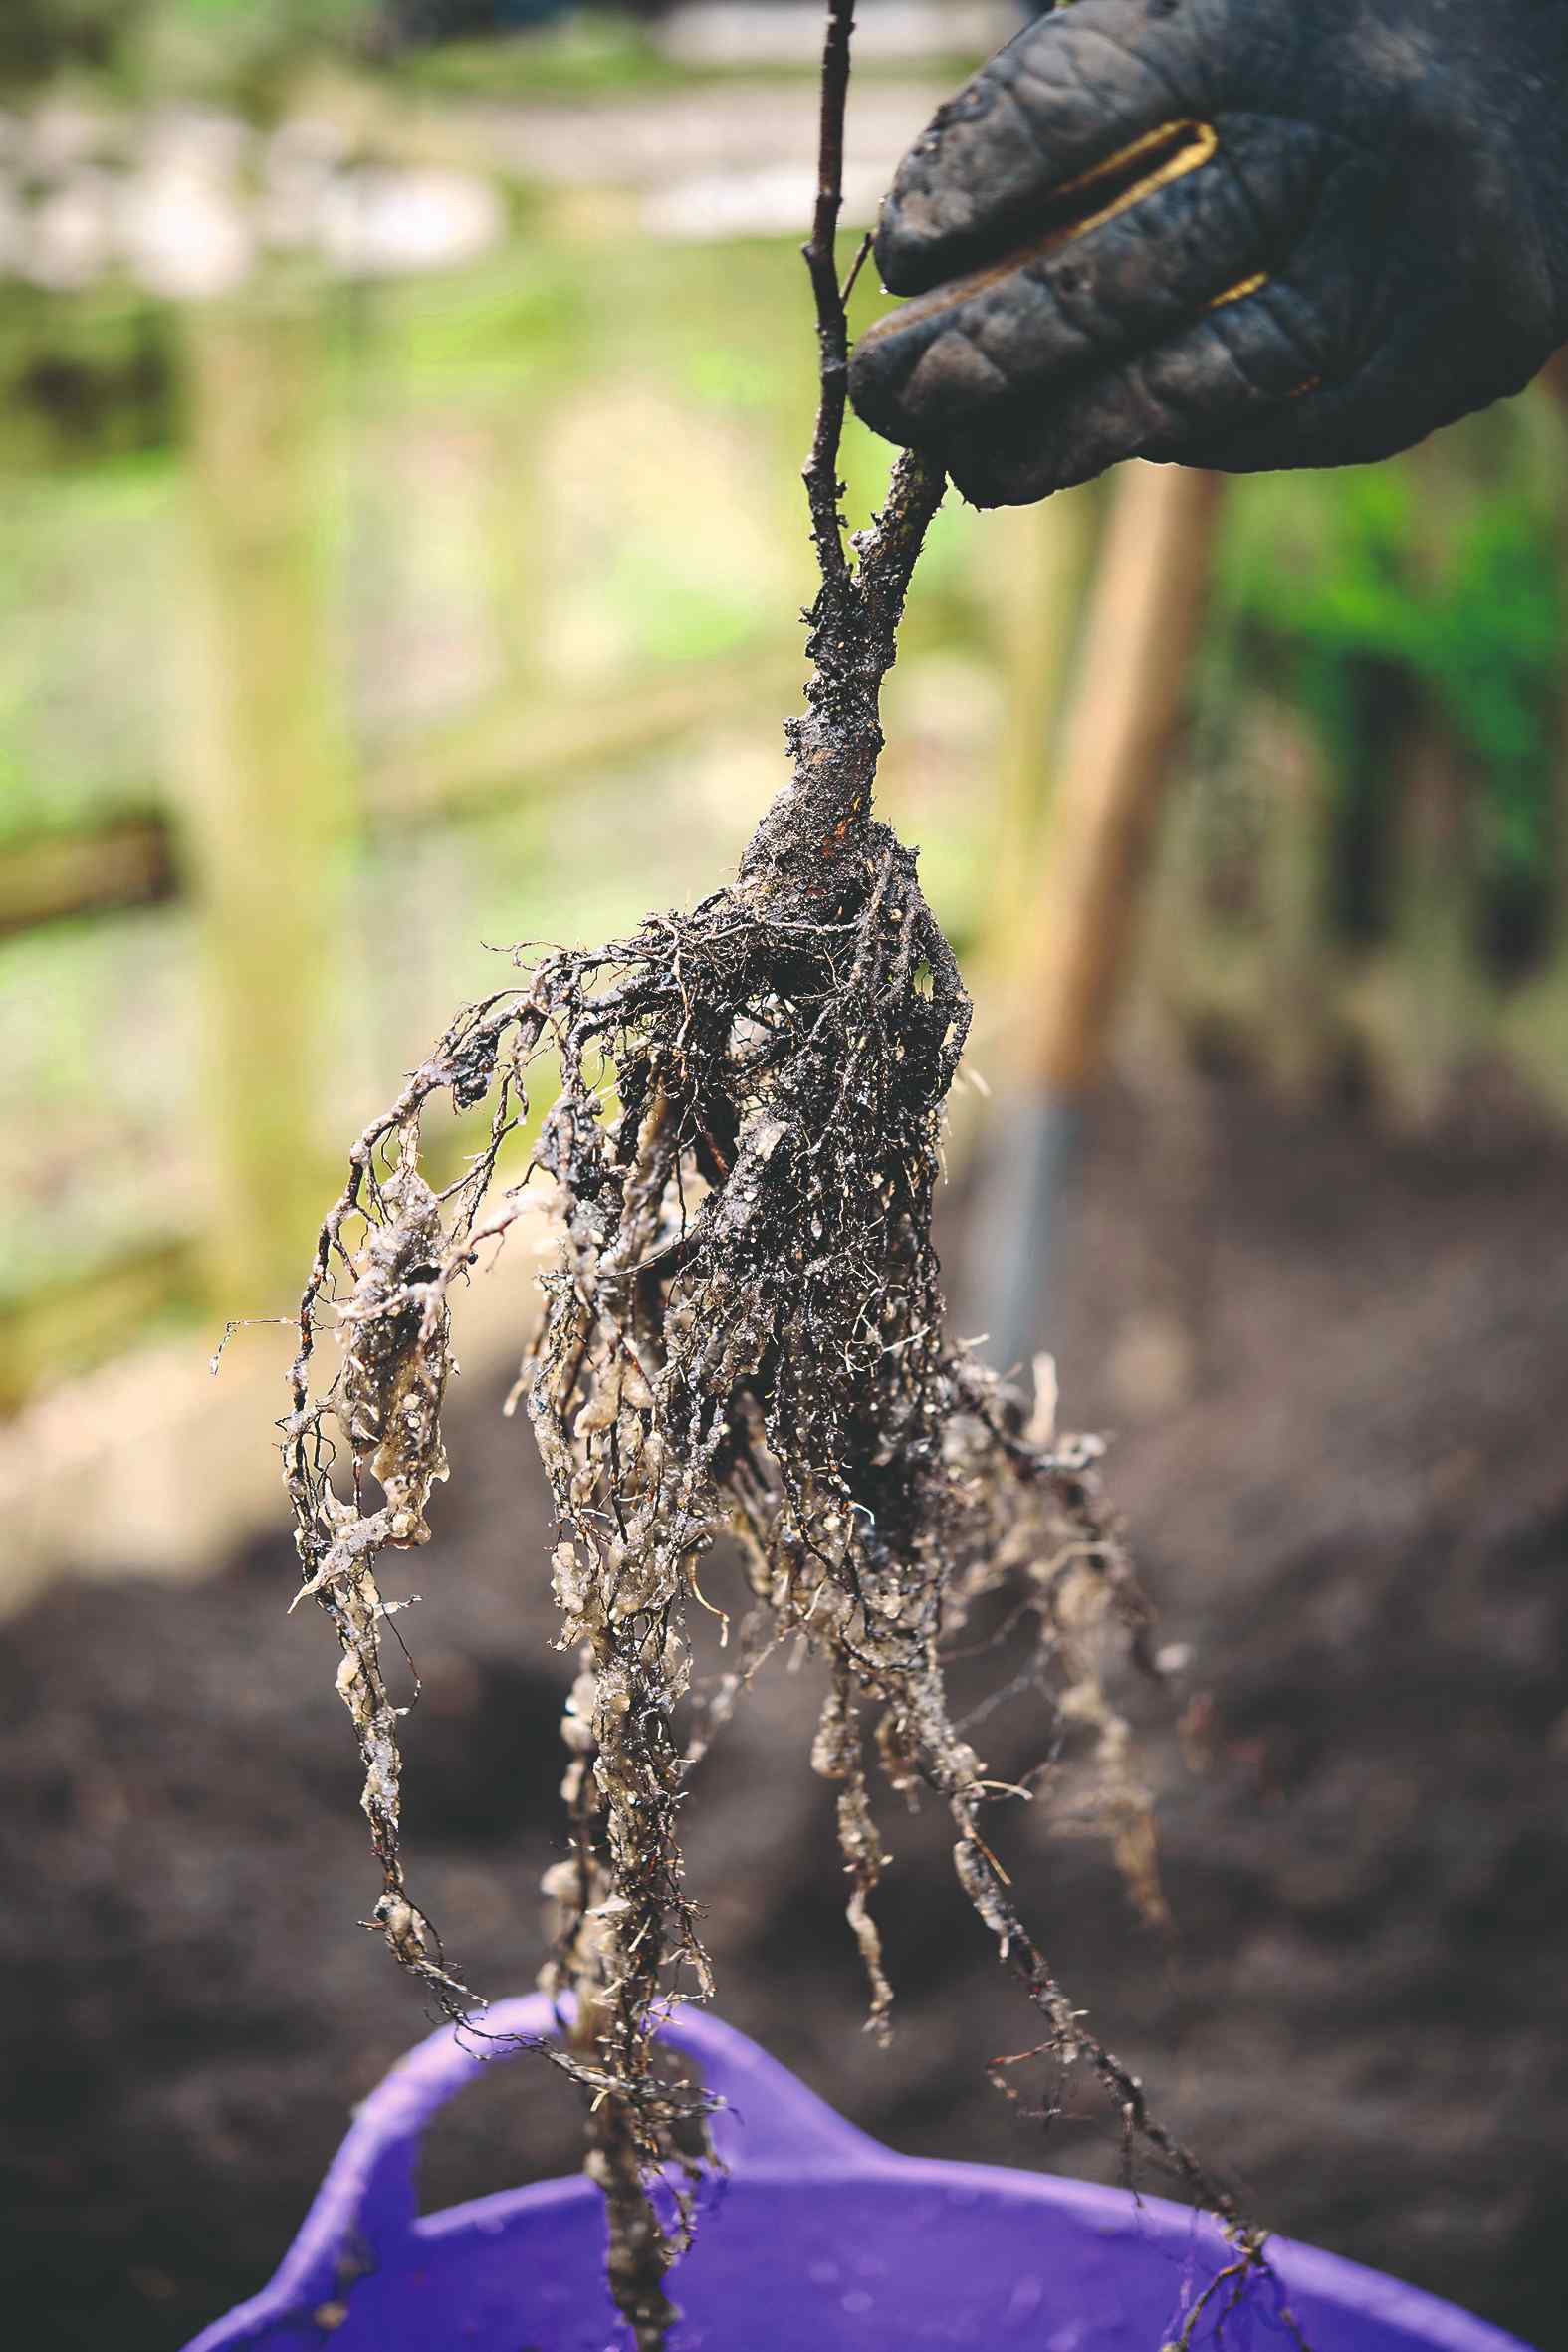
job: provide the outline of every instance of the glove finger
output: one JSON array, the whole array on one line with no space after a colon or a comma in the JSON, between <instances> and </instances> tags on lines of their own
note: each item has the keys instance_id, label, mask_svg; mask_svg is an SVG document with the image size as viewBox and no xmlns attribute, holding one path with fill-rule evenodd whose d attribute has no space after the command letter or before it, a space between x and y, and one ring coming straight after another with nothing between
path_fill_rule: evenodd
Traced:
<instances>
[{"instance_id":1,"label":"glove finger","mask_svg":"<svg viewBox=\"0 0 1568 2352\"><path fill-rule=\"evenodd\" d=\"M1324 367L1323 344L1303 308L1285 288L1267 287L1215 311L1130 362L1056 402L955 434L940 450L958 488L977 507L1025 504L1092 477L1129 456L1208 463L1230 435L1271 423L1297 399L1305 400Z\"/></svg>"},{"instance_id":2,"label":"glove finger","mask_svg":"<svg viewBox=\"0 0 1568 2352\"><path fill-rule=\"evenodd\" d=\"M1369 404L1364 389L1355 384L1327 392L1315 386L1294 401L1261 416L1249 418L1233 431L1210 425L1184 449L1182 461L1209 469L1236 474L1331 467L1380 461L1410 446L1445 419L1422 420L1421 411L1406 403L1385 411L1381 403Z\"/></svg>"},{"instance_id":3,"label":"glove finger","mask_svg":"<svg viewBox=\"0 0 1568 2352\"><path fill-rule=\"evenodd\" d=\"M1493 348L1476 354L1480 365L1456 377L1453 371L1453 334L1446 317L1425 322L1405 322L1404 330L1344 382L1318 387L1279 411L1195 444L1188 462L1236 473L1373 463L1391 457L1461 416L1523 390L1536 368Z\"/></svg>"},{"instance_id":4,"label":"glove finger","mask_svg":"<svg viewBox=\"0 0 1568 2352\"><path fill-rule=\"evenodd\" d=\"M1068 13L1049 17L1021 34L947 104L902 163L883 207L875 255L884 284L897 294L915 294L995 258L1039 226L1053 202L1084 214L1096 209L1094 179L1117 170L1124 156L1186 117L1198 114L1207 82L1200 48L1181 17L1157 17L1146 0L1078 0Z\"/></svg>"},{"instance_id":5,"label":"glove finger","mask_svg":"<svg viewBox=\"0 0 1568 2352\"><path fill-rule=\"evenodd\" d=\"M850 384L857 409L877 430L900 442L930 444L971 423L979 428L1024 399L1059 395L1073 378L1098 377L1127 354L1161 343L1236 286L1260 276L1266 260L1308 210L1327 164L1315 141L1278 142L1273 126L1242 121L1229 128L1222 148L1211 131L1191 146L1192 161L1152 192L1128 200L1097 225L1070 237L1046 236L1011 261L917 298L877 323L856 347Z\"/></svg>"}]
</instances>

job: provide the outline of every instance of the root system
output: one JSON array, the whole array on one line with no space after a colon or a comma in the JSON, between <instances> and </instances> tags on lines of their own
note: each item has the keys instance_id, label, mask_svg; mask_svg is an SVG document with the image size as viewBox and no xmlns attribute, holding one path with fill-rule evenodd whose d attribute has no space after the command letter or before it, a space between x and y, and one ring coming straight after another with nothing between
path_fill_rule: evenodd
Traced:
<instances>
[{"instance_id":1,"label":"root system","mask_svg":"<svg viewBox=\"0 0 1568 2352\"><path fill-rule=\"evenodd\" d=\"M789 728L793 775L760 824L733 883L606 946L550 953L459 1019L351 1152L347 1185L325 1222L303 1304L286 1454L305 1583L336 1628L382 1886L371 1923L449 2016L474 2022L481 2007L407 1888L399 1839L399 1716L385 1676L378 1556L425 1540L431 1488L447 1474L440 1430L455 1292L542 1187L560 1240L520 1388L560 1518L552 1571L562 1643L581 1657L565 1723L571 1854L547 1880L559 1924L549 1982L575 2004L557 2057L589 2093L589 2167L609 2201L612 2292L640 2348L662 2345L674 2311L665 2289L705 2157L687 2127L703 2100L657 2070L651 2037L673 2000L708 1997L714 1981L681 1848L691 1776L771 1649L795 1637L826 1666L812 1765L836 1784L847 1906L881 2031L892 1999L872 1910L882 1860L872 1776L947 1807L961 1885L1039 2015L1044 2069L1087 2068L1124 2129L1234 2227L1243 2266L1262 2256L1220 2186L1148 2113L1140 2085L1094 2037L1024 1925L984 1821L1008 1797L954 1724L944 1659L968 1611L1001 1592L1050 1718L1041 1744L1092 1764L1096 1813L1146 1911L1159 1911L1148 1803L1101 1669L1114 1654L1148 1663L1147 1611L1099 1489L1093 1441L1065 1439L947 1335L931 1228L946 1100L966 1043L970 1003L909 851L872 814L880 697L911 573L944 484L922 459L906 455L870 530L846 541L836 477L848 336L834 257L851 5L833 0L824 73L822 174L809 262L823 358L821 407L806 482L820 572L805 714ZM693 1691L688 1634L707 1555L721 1541L738 1548L750 1597L723 1672ZM424 1116L490 1104L489 1143L441 1193L420 1173ZM525 1129L534 1064L560 1079L539 1127ZM317 1378L319 1335L331 1322L340 1352Z\"/></svg>"}]
</instances>

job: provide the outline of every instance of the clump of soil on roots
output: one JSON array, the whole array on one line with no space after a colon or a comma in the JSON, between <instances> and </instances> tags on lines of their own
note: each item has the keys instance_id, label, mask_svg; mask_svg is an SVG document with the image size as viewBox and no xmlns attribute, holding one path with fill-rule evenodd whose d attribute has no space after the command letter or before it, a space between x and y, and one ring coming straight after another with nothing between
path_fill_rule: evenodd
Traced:
<instances>
[{"instance_id":1,"label":"clump of soil on roots","mask_svg":"<svg viewBox=\"0 0 1568 2352\"><path fill-rule=\"evenodd\" d=\"M945 1106L968 1033L970 1002L908 850L871 813L880 698L914 562L945 485L920 457L899 460L882 514L847 544L837 504L847 332L833 258L851 6L833 0L824 73L822 172L810 264L822 353L822 402L806 481L822 585L810 617L807 712L788 728L794 774L759 826L734 883L611 944L548 954L454 1023L390 1108L359 1137L305 1294L286 1452L305 1585L334 1623L365 1772L362 1801L384 1881L372 1924L447 2014L482 2031L481 2007L407 1888L399 1840L399 1716L384 1675L377 1555L426 1540L428 1498L447 1470L440 1429L455 1289L544 1187L560 1243L521 1386L560 1519L553 1573L562 1643L582 1660L563 1730L572 1853L546 1880L560 1920L549 1984L575 2003L549 2055L588 2094L588 2168L609 2202L611 2290L640 2347L659 2347L675 2312L665 2289L705 2164L704 2096L655 2063L651 2037L673 2001L713 1991L679 1835L688 1781L770 1650L794 1636L827 1663L827 1690L810 1762L838 1786L839 1845L877 2031L893 2001L870 1902L884 1861L870 1794L872 1765L896 1792L947 1806L961 1885L1039 2014L1045 2078L1084 2065L1099 2079L1122 2127L1234 2227L1241 2270L1263 2258L1221 2188L1147 2112L1141 2087L1094 2038L1023 1924L982 1824L989 1805L1093 1779L1094 1809L1147 1913L1161 1912L1148 1801L1101 1670L1126 1654L1150 1672L1146 1608L1098 1486L1094 1440L1056 1440L1048 1402L1035 1409L947 1337L931 1224ZM976 1601L995 1595L1051 1711L1033 1789L1000 1788L952 1720L944 1656ZM686 1630L705 1556L722 1536L738 1544L751 1597L722 1673L694 1686ZM438 1101L493 1111L487 1148L440 1193L421 1174L422 1117ZM560 1072L559 1088L517 1175L505 1168L535 1062ZM315 1377L318 1328L333 1307L340 1352L324 1387ZM648 2193L659 2171L687 2184L667 2230Z\"/></svg>"}]
</instances>

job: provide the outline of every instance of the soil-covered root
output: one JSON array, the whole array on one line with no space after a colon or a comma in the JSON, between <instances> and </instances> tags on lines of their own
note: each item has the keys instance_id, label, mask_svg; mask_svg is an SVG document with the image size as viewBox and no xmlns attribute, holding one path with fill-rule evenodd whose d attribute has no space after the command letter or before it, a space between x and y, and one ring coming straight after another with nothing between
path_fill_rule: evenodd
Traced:
<instances>
[{"instance_id":1,"label":"soil-covered root","mask_svg":"<svg viewBox=\"0 0 1568 2352\"><path fill-rule=\"evenodd\" d=\"M670 1998L712 1987L678 1834L690 1773L766 1649L795 1634L830 1662L830 1690L813 1762L837 1782L850 1922L866 1962L878 2025L892 2001L869 1905L882 1862L867 1780L867 1750L898 1790L935 1789L955 1812L959 1870L974 1896L981 1809L998 1795L948 1710L942 1647L982 1595L1016 1585L1038 1684L1098 1758L1102 1817L1154 1902L1146 1801L1098 1676L1108 1626L1143 1646L1144 1610L1116 1532L1097 1509L1092 1444L1052 1446L982 1366L946 1339L931 1222L945 1100L967 1033L969 1006L906 849L870 823L858 854L838 862L832 904L797 912L787 888L737 886L599 950L557 953L461 1019L352 1154L349 1184L326 1224L304 1313L289 1454L305 1585L334 1621L365 1770L364 1804L384 1879L374 1923L449 2013L468 2014L473 1999L405 1886L398 1834L398 1716L383 1676L377 1554L426 1540L425 1505L446 1468L439 1435L454 1286L522 1211L530 1180L546 1180L560 1240L522 1388L560 1523L552 1570L563 1642L582 1656L566 1725L573 1858L551 1875L561 1924L551 1982L580 2004L567 2054L606 2119L596 2170L643 2186L675 2153L684 2102L653 2070L649 2036ZM722 1678L684 1738L676 1726L692 1673L685 1629L707 1553L724 1534L737 1539L753 1598L738 1670ZM441 1095L459 1109L492 1099L490 1139L468 1172L438 1195L419 1173L422 1118ZM548 1053L560 1083L516 1182L500 1183L500 1152L527 1110L526 1065ZM335 1294L341 1363L324 1396L308 1387L317 1320ZM643 2294L649 2342L665 2320Z\"/></svg>"}]
</instances>

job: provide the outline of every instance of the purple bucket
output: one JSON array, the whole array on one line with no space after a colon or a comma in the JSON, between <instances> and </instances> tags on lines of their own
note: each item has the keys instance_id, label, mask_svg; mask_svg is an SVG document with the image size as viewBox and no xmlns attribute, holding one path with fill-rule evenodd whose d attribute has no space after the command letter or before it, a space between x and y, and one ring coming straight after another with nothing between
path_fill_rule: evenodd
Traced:
<instances>
[{"instance_id":1,"label":"purple bucket","mask_svg":"<svg viewBox=\"0 0 1568 2352\"><path fill-rule=\"evenodd\" d=\"M1040 2174L899 2157L857 2131L742 2035L687 2008L666 2029L727 2104L714 2121L715 2143L731 2169L715 2187L694 2249L671 2278L684 2317L672 2333L671 2352L887 2352L910 2347L975 2347L977 2352L1156 2352L1176 2336L1195 2298L1232 2256L1217 2227L1179 2206ZM603 2286L604 2227L600 2194L581 2176L496 2194L428 2217L418 2213L415 2170L424 2123L487 2062L446 2028L411 2051L359 2109L294 2244L268 2287L196 2338L186 2352L259 2345L273 2352L619 2352L629 2341ZM1287 2301L1314 2352L1523 2352L1516 2339L1429 2295L1319 2250L1273 2238L1269 2252L1277 2281L1255 2280L1232 2312L1227 2286L1205 2308L1192 2342L1235 2352L1292 2352L1279 2304ZM540 1996L499 2004L486 2015L489 2034L541 2036L554 2029L551 2005Z\"/></svg>"}]
</instances>

